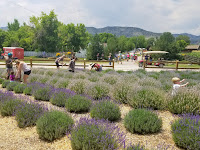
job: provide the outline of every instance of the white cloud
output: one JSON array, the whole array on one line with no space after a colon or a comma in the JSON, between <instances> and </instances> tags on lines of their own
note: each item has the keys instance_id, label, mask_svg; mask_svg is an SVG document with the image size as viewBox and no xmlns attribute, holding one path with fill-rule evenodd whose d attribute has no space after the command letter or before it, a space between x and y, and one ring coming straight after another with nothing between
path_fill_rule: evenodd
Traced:
<instances>
[{"instance_id":1,"label":"white cloud","mask_svg":"<svg viewBox=\"0 0 200 150\"><path fill-rule=\"evenodd\" d=\"M0 0L0 26L6 26L8 22L12 22L14 18L18 19L21 23L29 21L29 17L33 15L38 16L42 13L41 12L49 13L53 8L58 16L59 20L65 23L83 23L87 26L101 27L110 26L135 26L147 30L155 32L164 32L168 31L174 33L181 33L185 32L200 35L200 8L199 10L200 1L198 0L156 0L92 0Z\"/></svg>"}]
</instances>

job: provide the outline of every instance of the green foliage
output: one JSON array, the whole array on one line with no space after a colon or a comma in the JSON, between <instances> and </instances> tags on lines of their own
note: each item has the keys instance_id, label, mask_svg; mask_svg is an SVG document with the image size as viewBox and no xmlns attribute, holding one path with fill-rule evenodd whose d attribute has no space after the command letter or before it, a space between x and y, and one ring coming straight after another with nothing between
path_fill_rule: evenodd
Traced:
<instances>
[{"instance_id":1,"label":"green foliage","mask_svg":"<svg viewBox=\"0 0 200 150\"><path fill-rule=\"evenodd\" d=\"M96 83L92 84L89 88L88 86L87 94L92 97L92 98L96 100L104 98L108 96L109 92L109 86L107 84L101 83Z\"/></svg>"},{"instance_id":2,"label":"green foliage","mask_svg":"<svg viewBox=\"0 0 200 150\"><path fill-rule=\"evenodd\" d=\"M88 99L88 98L78 95L74 95L76 96L71 97L68 99L67 100L65 104L65 109L66 107L67 111L72 112L88 112L91 106L91 100Z\"/></svg>"},{"instance_id":3,"label":"green foliage","mask_svg":"<svg viewBox=\"0 0 200 150\"><path fill-rule=\"evenodd\" d=\"M14 115L15 112L17 107L21 104L21 101L16 99L11 98L7 100L4 100L0 105L0 114L3 116L10 116Z\"/></svg>"},{"instance_id":4,"label":"green foliage","mask_svg":"<svg viewBox=\"0 0 200 150\"><path fill-rule=\"evenodd\" d=\"M121 115L121 113L118 105L110 101L101 101L99 102L92 107L90 113L91 117L97 119L103 119L111 121L114 121L120 119Z\"/></svg>"},{"instance_id":5,"label":"green foliage","mask_svg":"<svg viewBox=\"0 0 200 150\"><path fill-rule=\"evenodd\" d=\"M21 83L17 82L10 82L6 87L7 90L9 91L13 91L15 86L19 85Z\"/></svg>"},{"instance_id":6,"label":"green foliage","mask_svg":"<svg viewBox=\"0 0 200 150\"><path fill-rule=\"evenodd\" d=\"M77 94L84 94L86 86L86 82L83 80L75 80L77 81L73 80L75 81L70 84L70 89L76 93Z\"/></svg>"},{"instance_id":7,"label":"green foliage","mask_svg":"<svg viewBox=\"0 0 200 150\"><path fill-rule=\"evenodd\" d=\"M19 30L20 26L19 21L16 19L15 18L13 23L8 23L8 31L15 31Z\"/></svg>"},{"instance_id":8,"label":"green foliage","mask_svg":"<svg viewBox=\"0 0 200 150\"><path fill-rule=\"evenodd\" d=\"M157 110L157 109L162 110L166 108L166 104L165 95L163 91L156 88L148 87L143 87L136 89L132 90L129 94L130 94L128 98L128 104L135 108L142 108L140 107L147 108L151 108Z\"/></svg>"},{"instance_id":9,"label":"green foliage","mask_svg":"<svg viewBox=\"0 0 200 150\"><path fill-rule=\"evenodd\" d=\"M166 33L163 33L157 41L156 41L154 49L156 50L160 50L169 52L168 54L164 54L162 57L170 59L177 59L179 57L178 54L180 51L180 49L178 48L176 43L175 40L174 36L169 32L164 32Z\"/></svg>"},{"instance_id":10,"label":"green foliage","mask_svg":"<svg viewBox=\"0 0 200 150\"><path fill-rule=\"evenodd\" d=\"M41 139L45 140L52 141L59 138L63 137L66 133L68 131L69 131L74 123L73 119L71 117L64 113L59 111L53 111L46 113L41 117L38 120L36 124L36 129L38 134Z\"/></svg>"},{"instance_id":11,"label":"green foliage","mask_svg":"<svg viewBox=\"0 0 200 150\"><path fill-rule=\"evenodd\" d=\"M81 49L85 49L88 43L89 35L87 31L86 33L86 29L84 24L77 24L77 26L76 26L72 23L70 24L66 24L68 25L61 24L59 28L59 31L61 42L63 45L63 46L67 47L67 49L72 51L77 52Z\"/></svg>"},{"instance_id":12,"label":"green foliage","mask_svg":"<svg viewBox=\"0 0 200 150\"><path fill-rule=\"evenodd\" d=\"M86 56L87 54L87 59L89 59L96 60L97 58L97 56L98 52L100 56L103 52L103 47L100 43L100 40L99 35L95 34L97 35L94 35L91 41L91 44L90 44L87 49L87 53Z\"/></svg>"},{"instance_id":13,"label":"green foliage","mask_svg":"<svg viewBox=\"0 0 200 150\"><path fill-rule=\"evenodd\" d=\"M0 84L2 84L4 80L5 79L0 78Z\"/></svg>"},{"instance_id":14,"label":"green foliage","mask_svg":"<svg viewBox=\"0 0 200 150\"><path fill-rule=\"evenodd\" d=\"M152 112L144 109L136 109L131 111L125 116L124 120L124 124L127 129L132 133L146 134L151 133L155 133L160 131L162 127L162 120L158 118L158 116Z\"/></svg>"},{"instance_id":15,"label":"green foliage","mask_svg":"<svg viewBox=\"0 0 200 150\"><path fill-rule=\"evenodd\" d=\"M7 86L10 82L9 80L4 80L2 83L2 88L6 88Z\"/></svg>"},{"instance_id":16,"label":"green foliage","mask_svg":"<svg viewBox=\"0 0 200 150\"><path fill-rule=\"evenodd\" d=\"M172 131L172 135L173 139L177 146L178 146L184 149L199 150L200 146L199 144L200 138L200 133L199 135L200 129L200 119L199 121L200 116L188 116L186 115L175 121L171 126Z\"/></svg>"},{"instance_id":17,"label":"green foliage","mask_svg":"<svg viewBox=\"0 0 200 150\"><path fill-rule=\"evenodd\" d=\"M119 85L115 86L113 89L113 96L115 99L116 100L122 103L128 103L128 94L131 89L131 86L128 84L123 82L119 82Z\"/></svg>"},{"instance_id":18,"label":"green foliage","mask_svg":"<svg viewBox=\"0 0 200 150\"><path fill-rule=\"evenodd\" d=\"M51 96L50 93L51 95L51 89L47 87L45 88L39 88L34 91L33 95L36 100L49 101Z\"/></svg>"},{"instance_id":19,"label":"green foliage","mask_svg":"<svg viewBox=\"0 0 200 150\"><path fill-rule=\"evenodd\" d=\"M192 90L184 89L179 89L175 95L170 98L169 97L168 105L169 111L175 114L189 113L193 113L195 114L199 113L200 107L199 102L200 104L200 97L199 93L197 89L190 89Z\"/></svg>"},{"instance_id":20,"label":"green foliage","mask_svg":"<svg viewBox=\"0 0 200 150\"><path fill-rule=\"evenodd\" d=\"M23 92L25 95L32 95L32 87L26 87Z\"/></svg>"},{"instance_id":21,"label":"green foliage","mask_svg":"<svg viewBox=\"0 0 200 150\"><path fill-rule=\"evenodd\" d=\"M116 84L118 79L116 78L118 77L112 76L108 75L110 76L105 76L103 80L104 80L104 82L112 85Z\"/></svg>"},{"instance_id":22,"label":"green foliage","mask_svg":"<svg viewBox=\"0 0 200 150\"><path fill-rule=\"evenodd\" d=\"M16 85L13 89L15 93L23 93L23 92L26 87L27 86L23 84L19 84L17 85Z\"/></svg>"},{"instance_id":23,"label":"green foliage","mask_svg":"<svg viewBox=\"0 0 200 150\"><path fill-rule=\"evenodd\" d=\"M35 27L34 34L35 47L40 51L54 52L57 50L58 40L59 40L58 35L58 28L59 22L58 22L56 14L55 15L54 11L51 11L48 15L43 12L42 11L42 15L40 17L36 17L34 16L30 18L30 23Z\"/></svg>"},{"instance_id":24,"label":"green foliage","mask_svg":"<svg viewBox=\"0 0 200 150\"><path fill-rule=\"evenodd\" d=\"M67 91L62 90L55 92L51 97L50 102L54 105L61 106L59 107L64 107L67 100L69 96L70 95L65 92Z\"/></svg>"},{"instance_id":25,"label":"green foliage","mask_svg":"<svg viewBox=\"0 0 200 150\"><path fill-rule=\"evenodd\" d=\"M15 118L19 127L21 128L30 127L28 126L33 126L37 123L36 122L40 116L44 113L44 108L38 104L34 103L23 103L17 108L15 116L16 114L16 117Z\"/></svg>"}]
</instances>

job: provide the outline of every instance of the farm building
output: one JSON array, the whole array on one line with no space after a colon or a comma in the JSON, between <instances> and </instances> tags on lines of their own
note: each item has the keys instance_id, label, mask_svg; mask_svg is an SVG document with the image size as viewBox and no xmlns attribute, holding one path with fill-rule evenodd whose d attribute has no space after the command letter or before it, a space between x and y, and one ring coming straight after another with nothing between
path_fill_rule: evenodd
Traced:
<instances>
[{"instance_id":1,"label":"farm building","mask_svg":"<svg viewBox=\"0 0 200 150\"><path fill-rule=\"evenodd\" d=\"M192 52L194 50L200 50L200 45L188 45L185 49L185 51Z\"/></svg>"}]
</instances>

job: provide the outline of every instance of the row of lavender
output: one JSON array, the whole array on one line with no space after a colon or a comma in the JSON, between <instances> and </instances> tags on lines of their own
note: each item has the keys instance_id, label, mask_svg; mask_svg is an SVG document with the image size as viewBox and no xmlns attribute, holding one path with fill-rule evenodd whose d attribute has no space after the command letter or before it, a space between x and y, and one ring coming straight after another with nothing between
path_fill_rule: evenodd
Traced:
<instances>
[{"instance_id":1,"label":"row of lavender","mask_svg":"<svg viewBox=\"0 0 200 150\"><path fill-rule=\"evenodd\" d=\"M100 73L88 71L79 71L73 74L69 73L64 70L56 70L34 69L32 75L29 80L31 82L38 82L48 84L57 88L66 88L71 90L78 94L83 94L88 95L94 99L98 100L107 97L114 99L119 102L128 104L134 108L138 108L142 107L155 109L162 110L168 110L171 112L176 114L189 113L199 114L200 106L200 91L199 93L200 85L200 74L197 72L192 72L188 71L184 72L175 72L163 71L159 73L157 72L147 72L140 70L133 72L125 72L121 71L115 72L111 70L108 70ZM179 92L176 96L171 97L172 89L172 83L171 79L176 76L176 77L185 78L189 83L188 87L181 90Z\"/></svg>"}]
</instances>

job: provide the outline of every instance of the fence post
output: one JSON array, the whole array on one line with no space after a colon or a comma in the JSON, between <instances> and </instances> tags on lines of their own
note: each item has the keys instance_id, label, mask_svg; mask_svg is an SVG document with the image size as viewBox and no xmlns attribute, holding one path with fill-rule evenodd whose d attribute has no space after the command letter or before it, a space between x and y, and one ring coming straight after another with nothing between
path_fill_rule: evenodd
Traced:
<instances>
[{"instance_id":1,"label":"fence post","mask_svg":"<svg viewBox=\"0 0 200 150\"><path fill-rule=\"evenodd\" d=\"M114 66L115 60L113 58L113 69L114 71Z\"/></svg>"},{"instance_id":2,"label":"fence post","mask_svg":"<svg viewBox=\"0 0 200 150\"><path fill-rule=\"evenodd\" d=\"M177 59L176 61L176 72L178 69L178 65L179 61Z\"/></svg>"},{"instance_id":3,"label":"fence post","mask_svg":"<svg viewBox=\"0 0 200 150\"><path fill-rule=\"evenodd\" d=\"M143 63L143 68L145 71L146 64L146 60L144 60Z\"/></svg>"},{"instance_id":4,"label":"fence post","mask_svg":"<svg viewBox=\"0 0 200 150\"><path fill-rule=\"evenodd\" d=\"M30 65L32 69L32 64L33 66L32 62L32 58L30 58Z\"/></svg>"},{"instance_id":5,"label":"fence post","mask_svg":"<svg viewBox=\"0 0 200 150\"><path fill-rule=\"evenodd\" d=\"M84 71L86 67L86 60L84 58Z\"/></svg>"}]
</instances>

